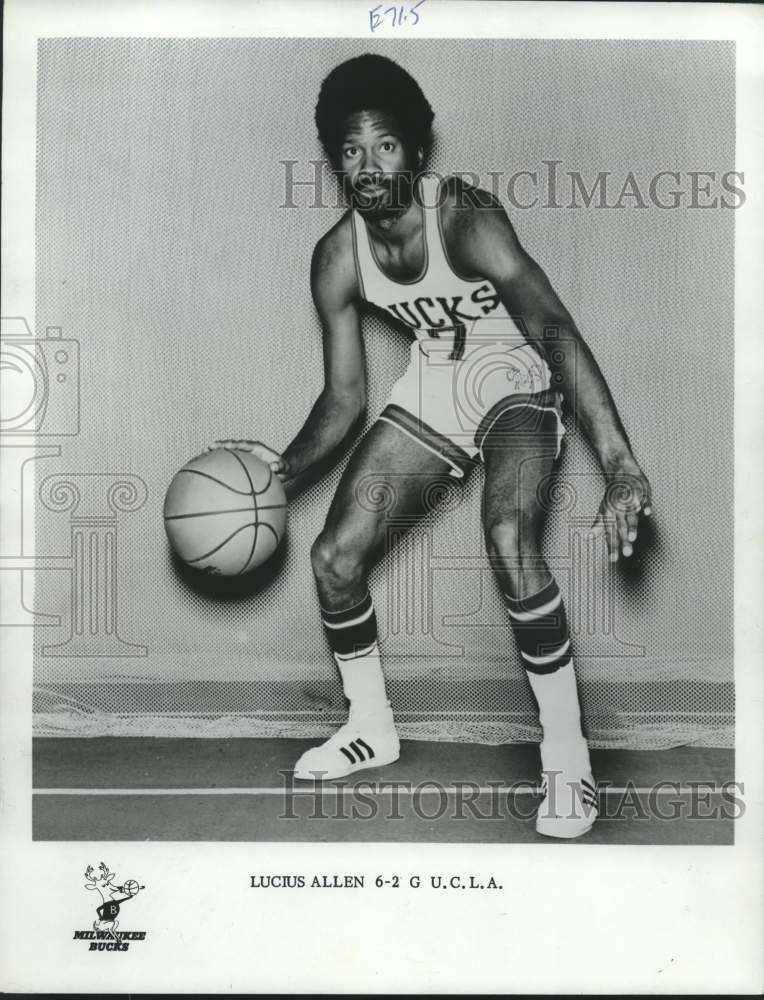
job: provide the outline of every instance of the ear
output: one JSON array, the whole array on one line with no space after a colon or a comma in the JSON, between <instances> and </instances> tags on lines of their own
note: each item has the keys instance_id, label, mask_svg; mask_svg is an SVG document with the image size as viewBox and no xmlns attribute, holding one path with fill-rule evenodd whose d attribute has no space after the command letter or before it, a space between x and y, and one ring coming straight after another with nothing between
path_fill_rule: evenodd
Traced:
<instances>
[{"instance_id":1,"label":"ear","mask_svg":"<svg viewBox=\"0 0 764 1000\"><path fill-rule=\"evenodd\" d=\"M420 146L417 150L418 165L421 167L424 161L424 149Z\"/></svg>"},{"instance_id":2,"label":"ear","mask_svg":"<svg viewBox=\"0 0 764 1000\"><path fill-rule=\"evenodd\" d=\"M95 890L96 888L95 884L89 883L84 886L85 889L89 891L90 890Z\"/></svg>"}]
</instances>

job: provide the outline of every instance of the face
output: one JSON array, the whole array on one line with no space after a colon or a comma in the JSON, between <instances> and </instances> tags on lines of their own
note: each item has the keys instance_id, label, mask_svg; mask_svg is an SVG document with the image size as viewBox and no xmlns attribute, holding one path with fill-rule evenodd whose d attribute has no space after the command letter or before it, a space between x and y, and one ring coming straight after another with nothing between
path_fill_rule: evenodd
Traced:
<instances>
[{"instance_id":1,"label":"face","mask_svg":"<svg viewBox=\"0 0 764 1000\"><path fill-rule=\"evenodd\" d=\"M352 206L369 219L379 219L401 213L410 204L413 174L419 158L406 148L399 126L393 116L372 110L356 113L348 118L339 154L339 166L347 194Z\"/></svg>"}]
</instances>

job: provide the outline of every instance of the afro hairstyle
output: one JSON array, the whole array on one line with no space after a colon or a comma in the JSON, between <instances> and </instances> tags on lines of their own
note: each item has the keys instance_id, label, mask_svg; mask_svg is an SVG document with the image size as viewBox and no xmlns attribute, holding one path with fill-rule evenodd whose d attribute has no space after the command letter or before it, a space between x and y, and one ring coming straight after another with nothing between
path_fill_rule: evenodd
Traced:
<instances>
[{"instance_id":1,"label":"afro hairstyle","mask_svg":"<svg viewBox=\"0 0 764 1000\"><path fill-rule=\"evenodd\" d=\"M423 148L425 159L430 148L434 112L414 78L395 62L383 56L367 53L342 63L333 69L322 82L315 112L315 120L320 140L334 167L338 165L344 126L349 115L363 110L378 109L394 116L400 125L407 144L414 148Z\"/></svg>"}]
</instances>

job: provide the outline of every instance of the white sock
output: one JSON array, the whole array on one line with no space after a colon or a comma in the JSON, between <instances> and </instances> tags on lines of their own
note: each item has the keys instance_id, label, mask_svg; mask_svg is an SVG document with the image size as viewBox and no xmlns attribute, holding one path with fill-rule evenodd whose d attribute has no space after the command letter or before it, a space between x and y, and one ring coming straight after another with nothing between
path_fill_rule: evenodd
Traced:
<instances>
[{"instance_id":1,"label":"white sock","mask_svg":"<svg viewBox=\"0 0 764 1000\"><path fill-rule=\"evenodd\" d=\"M565 756L576 755L587 745L581 729L581 715L573 663L571 659L567 664L548 674L538 674L527 671L528 678L539 708L539 717L543 732L543 740L546 747ZM588 752L585 759L588 763Z\"/></svg>"},{"instance_id":2,"label":"white sock","mask_svg":"<svg viewBox=\"0 0 764 1000\"><path fill-rule=\"evenodd\" d=\"M349 657L335 654L335 659L342 678L344 693L350 703L350 714L355 715L364 715L375 714L384 710L389 706L378 646L375 642L371 647L360 655Z\"/></svg>"}]
</instances>

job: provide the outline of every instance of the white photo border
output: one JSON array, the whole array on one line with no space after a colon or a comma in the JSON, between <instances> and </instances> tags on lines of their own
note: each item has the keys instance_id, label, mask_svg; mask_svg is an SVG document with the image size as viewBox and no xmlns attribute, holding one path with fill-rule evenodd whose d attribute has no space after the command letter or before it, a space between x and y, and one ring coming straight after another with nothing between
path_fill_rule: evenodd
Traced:
<instances>
[{"instance_id":1,"label":"white photo border","mask_svg":"<svg viewBox=\"0 0 764 1000\"><path fill-rule=\"evenodd\" d=\"M444 37L729 39L735 42L737 75L736 169L745 173L746 204L736 212L735 518L736 780L745 784L745 815L736 822L735 847L581 847L572 851L549 845L134 843L33 843L31 802L32 630L2 629L0 681L0 988L7 991L364 992L758 992L762 986L762 761L764 757L764 633L761 626L763 549L761 524L764 356L761 263L764 258L764 139L762 135L764 18L756 5L704 4L494 3L424 0L419 25L380 26L374 36ZM36 87L37 38L69 36L196 37L306 36L370 38L369 13L376 3L276 0L249 4L235 0L81 3L65 0L6 0L5 13L3 168L3 315L24 315L34 324ZM98 863L103 854L156 888L146 912L147 940L123 956L91 955L70 940L84 863ZM276 890L256 894L248 885L254 871L359 873L371 880L380 873L502 875L502 893L379 892ZM6 486L2 502L13 503Z\"/></svg>"}]
</instances>

